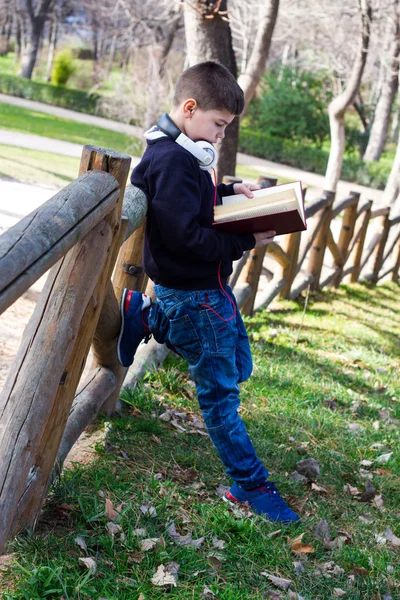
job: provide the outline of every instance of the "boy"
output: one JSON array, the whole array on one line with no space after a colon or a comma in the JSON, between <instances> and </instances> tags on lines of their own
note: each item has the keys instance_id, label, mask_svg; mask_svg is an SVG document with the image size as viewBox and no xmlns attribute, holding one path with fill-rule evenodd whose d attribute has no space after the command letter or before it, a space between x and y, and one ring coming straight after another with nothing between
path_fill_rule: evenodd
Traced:
<instances>
[{"instance_id":1,"label":"boy","mask_svg":"<svg viewBox=\"0 0 400 600\"><path fill-rule=\"evenodd\" d=\"M237 411L240 405L238 384L250 377L252 369L252 358L247 334L232 291L226 284L232 269L232 261L240 258L244 251L269 243L276 232L252 234L236 234L214 231L211 226L213 221L213 204L221 202L220 197L234 193L244 193L250 198L256 186L240 184L214 186L209 173L201 169L197 158L157 126L147 132L147 149L131 177L132 184L144 190L149 202L144 252L144 269L155 284L156 303L139 293L124 289L121 304L122 325L117 347L119 360L125 367L130 365L140 341L151 333L159 343L165 343L188 361L191 375L196 385L197 396L206 427L227 472L235 482L224 498L231 503L248 503L252 510L274 521L285 523L299 521L299 517L285 503L274 484L268 480L268 472L256 454L243 422ZM243 93L235 79L225 67L213 62L204 62L184 71L178 79L172 110L166 121L193 141L202 140L214 144L224 136L225 129L243 109Z\"/></svg>"}]
</instances>

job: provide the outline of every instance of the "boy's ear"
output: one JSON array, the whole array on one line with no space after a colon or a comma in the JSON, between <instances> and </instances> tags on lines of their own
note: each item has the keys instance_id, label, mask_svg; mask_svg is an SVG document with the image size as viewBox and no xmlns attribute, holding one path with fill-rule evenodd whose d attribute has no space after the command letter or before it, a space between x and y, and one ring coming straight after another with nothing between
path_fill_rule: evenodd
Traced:
<instances>
[{"instance_id":1,"label":"boy's ear","mask_svg":"<svg viewBox=\"0 0 400 600\"><path fill-rule=\"evenodd\" d=\"M183 104L183 111L185 118L190 118L198 106L196 100L192 98L188 98Z\"/></svg>"}]
</instances>

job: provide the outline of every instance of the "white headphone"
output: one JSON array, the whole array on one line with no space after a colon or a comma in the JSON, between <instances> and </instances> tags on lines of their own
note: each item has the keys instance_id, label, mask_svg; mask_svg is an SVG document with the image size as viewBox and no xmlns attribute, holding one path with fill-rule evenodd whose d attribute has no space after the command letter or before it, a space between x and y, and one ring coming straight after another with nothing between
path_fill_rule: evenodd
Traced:
<instances>
[{"instance_id":1,"label":"white headphone","mask_svg":"<svg viewBox=\"0 0 400 600\"><path fill-rule=\"evenodd\" d=\"M180 130L168 114L164 113L160 118L157 123L158 128L169 137L190 152L194 156L196 157L202 170L208 170L215 168L218 158L217 152L214 146L210 143L206 141L199 141L195 142L185 135Z\"/></svg>"}]
</instances>

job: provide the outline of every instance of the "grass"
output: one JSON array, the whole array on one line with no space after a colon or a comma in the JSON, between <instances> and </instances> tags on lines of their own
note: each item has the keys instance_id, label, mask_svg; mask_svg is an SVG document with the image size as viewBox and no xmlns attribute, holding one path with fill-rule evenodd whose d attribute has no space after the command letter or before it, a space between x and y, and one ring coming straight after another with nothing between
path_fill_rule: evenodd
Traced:
<instances>
[{"instance_id":1,"label":"grass","mask_svg":"<svg viewBox=\"0 0 400 600\"><path fill-rule=\"evenodd\" d=\"M77 178L79 169L79 159L75 158L28 149L10 146L0 145L0 178L7 179L11 178L23 183L32 184L36 184L61 188L73 181Z\"/></svg>"},{"instance_id":2,"label":"grass","mask_svg":"<svg viewBox=\"0 0 400 600\"><path fill-rule=\"evenodd\" d=\"M57 598L74 599L105 598L112 600L178 598L182 599L215 598L227 600L298 597L272 594L279 591L262 572L292 580L290 589L304 598L326 600L339 596L338 587L352 600L399 598L400 571L399 550L383 537L387 528L400 537L399 516L400 468L399 439L400 399L399 366L400 309L398 284L388 283L372 289L360 284L312 294L303 319L304 300L277 303L273 308L246 319L254 356L254 374L242 387L242 415L259 454L290 503L302 513L302 526L286 529L260 519L236 515L217 497L216 486L229 483L208 437L182 432L158 418L168 408L198 416L198 408L184 360L169 357L160 372L148 374L134 392L124 392L127 413L113 419L107 427L106 444L97 444L95 461L66 470L50 495L35 532L22 533L9 544L10 561L2 577L3 600ZM325 492L297 482L290 477L300 459L314 457L322 470L316 482ZM150 581L158 567L175 560L180 566L177 588L155 587ZM363 503L343 490L349 484L360 491L364 489L369 476L384 504ZM191 533L194 539L205 538L199 549L177 545L166 531L173 521L181 535ZM314 535L319 520L326 519L332 540L342 535L346 542L331 550ZM106 525L105 498L120 508L119 530L112 536ZM288 539L302 534L302 543L312 546L313 553L292 553ZM142 537L159 540L152 550L141 551ZM89 557L96 561L97 573L91 573L79 559ZM146 501L156 508L156 516L145 515L141 508ZM78 535L85 540L88 550L82 550L74 540ZM393 452L388 462L379 464L378 457ZM215 548L213 538L224 541L224 548ZM188 419L181 418L178 423L190 430ZM371 466L361 465L362 460L372 460ZM146 529L141 538L137 528ZM212 593L202 593L207 585Z\"/></svg>"},{"instance_id":3,"label":"grass","mask_svg":"<svg viewBox=\"0 0 400 600\"><path fill-rule=\"evenodd\" d=\"M20 132L38 135L79 144L91 144L113 149L122 152L136 155L141 152L142 144L138 139L124 134L99 127L88 125L71 120L57 117L40 112L6 104L0 102L0 128Z\"/></svg>"}]
</instances>

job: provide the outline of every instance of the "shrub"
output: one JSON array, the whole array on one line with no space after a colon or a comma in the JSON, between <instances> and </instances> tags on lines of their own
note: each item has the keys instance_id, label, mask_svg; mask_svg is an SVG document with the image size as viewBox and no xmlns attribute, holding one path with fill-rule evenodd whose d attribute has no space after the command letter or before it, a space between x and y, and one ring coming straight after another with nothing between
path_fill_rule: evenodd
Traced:
<instances>
[{"instance_id":1,"label":"shrub","mask_svg":"<svg viewBox=\"0 0 400 600\"><path fill-rule=\"evenodd\" d=\"M294 142L290 140L269 136L259 132L252 131L246 128L240 128L239 151L265 159L289 165L294 167L324 175L328 161L329 155L328 151L310 145ZM345 156L343 163L341 178L348 181L352 181L378 189L384 189L391 169L391 165L373 162L369 163L352 156Z\"/></svg>"},{"instance_id":2,"label":"shrub","mask_svg":"<svg viewBox=\"0 0 400 600\"><path fill-rule=\"evenodd\" d=\"M246 123L271 137L285 138L295 141L310 141L319 146L329 135L329 121L327 113L327 105L330 99L330 94L323 78L297 68L284 67L269 72L264 77L261 84L261 95L251 102L246 119Z\"/></svg>"},{"instance_id":3,"label":"shrub","mask_svg":"<svg viewBox=\"0 0 400 600\"><path fill-rule=\"evenodd\" d=\"M79 90L43 83L34 82L34 81L19 77L0 74L0 93L6 94L62 107L90 114L96 114L96 106L100 96L96 94L89 94Z\"/></svg>"},{"instance_id":4,"label":"shrub","mask_svg":"<svg viewBox=\"0 0 400 600\"><path fill-rule=\"evenodd\" d=\"M52 83L56 85L65 85L70 77L74 72L75 68L71 51L72 50L66 49L56 54L55 58L51 78Z\"/></svg>"}]
</instances>

